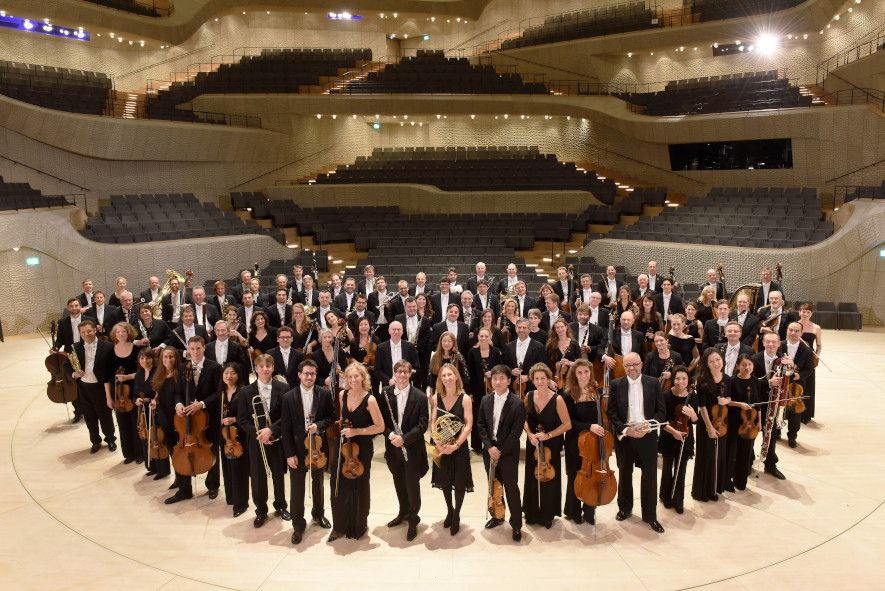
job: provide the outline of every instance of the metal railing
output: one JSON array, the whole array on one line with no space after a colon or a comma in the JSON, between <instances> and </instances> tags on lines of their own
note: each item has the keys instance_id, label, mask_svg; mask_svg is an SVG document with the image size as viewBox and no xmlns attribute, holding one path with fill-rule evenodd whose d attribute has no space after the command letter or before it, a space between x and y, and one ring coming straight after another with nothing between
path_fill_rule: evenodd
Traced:
<instances>
[{"instance_id":1,"label":"metal railing","mask_svg":"<svg viewBox=\"0 0 885 591\"><path fill-rule=\"evenodd\" d=\"M857 198L880 199L885 199L885 187L878 187L871 185L839 185L834 188L832 199L831 209L837 208Z\"/></svg>"},{"instance_id":2,"label":"metal railing","mask_svg":"<svg viewBox=\"0 0 885 591\"><path fill-rule=\"evenodd\" d=\"M819 99L828 105L870 105L877 110L881 112L885 112L885 92L877 89L863 88L848 88L820 96Z\"/></svg>"},{"instance_id":3,"label":"metal railing","mask_svg":"<svg viewBox=\"0 0 885 591\"><path fill-rule=\"evenodd\" d=\"M816 84L822 85L828 74L833 70L873 54L879 51L885 50L885 32L880 32L874 39L842 51L819 63L816 69Z\"/></svg>"},{"instance_id":4,"label":"metal railing","mask_svg":"<svg viewBox=\"0 0 885 591\"><path fill-rule=\"evenodd\" d=\"M173 0L85 0L88 2L102 6L142 16L157 17L167 17L173 14L174 10L174 4Z\"/></svg>"}]
</instances>

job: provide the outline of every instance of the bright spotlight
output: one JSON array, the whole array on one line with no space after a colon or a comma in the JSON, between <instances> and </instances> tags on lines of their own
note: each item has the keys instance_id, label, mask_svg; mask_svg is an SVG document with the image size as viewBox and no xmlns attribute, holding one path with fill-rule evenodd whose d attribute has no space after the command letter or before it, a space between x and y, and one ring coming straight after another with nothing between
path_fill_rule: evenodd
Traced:
<instances>
[{"instance_id":1,"label":"bright spotlight","mask_svg":"<svg viewBox=\"0 0 885 591\"><path fill-rule=\"evenodd\" d=\"M770 34L760 34L755 45L757 50L765 55L772 55L777 49L779 45L779 38Z\"/></svg>"}]
</instances>

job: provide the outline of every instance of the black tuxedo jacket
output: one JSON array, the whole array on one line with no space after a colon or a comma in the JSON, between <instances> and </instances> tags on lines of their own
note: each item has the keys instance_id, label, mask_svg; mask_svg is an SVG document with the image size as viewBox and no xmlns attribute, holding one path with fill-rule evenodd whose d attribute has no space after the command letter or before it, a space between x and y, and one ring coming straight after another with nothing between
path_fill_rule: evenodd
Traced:
<instances>
[{"instance_id":1,"label":"black tuxedo jacket","mask_svg":"<svg viewBox=\"0 0 885 591\"><path fill-rule=\"evenodd\" d=\"M495 293L499 294L503 294L507 292L508 278L504 277L499 281L495 290ZM521 280L517 277L517 282ZM515 282L514 285L515 287ZM491 293L491 288L490 291Z\"/></svg>"},{"instance_id":2,"label":"black tuxedo jacket","mask_svg":"<svg viewBox=\"0 0 885 591\"><path fill-rule=\"evenodd\" d=\"M609 299L608 290L607 275L604 280L599 281L596 286L596 290L602 295L602 300L605 304ZM617 300L618 292L623 285L623 281L616 279L616 286L615 297Z\"/></svg>"},{"instance_id":3,"label":"black tuxedo jacket","mask_svg":"<svg viewBox=\"0 0 885 591\"><path fill-rule=\"evenodd\" d=\"M146 328L151 347L157 347L165 343L171 335L171 331L167 323L162 320L153 319L150 328ZM138 334L136 340L143 338L140 327L137 321L136 326L136 331Z\"/></svg>"},{"instance_id":4,"label":"black tuxedo jacket","mask_svg":"<svg viewBox=\"0 0 885 591\"><path fill-rule=\"evenodd\" d=\"M722 283L718 281L713 284L709 284L709 282L705 280L700 285L701 290L708 285L713 285L715 289L715 299L718 300L725 298L725 292L724 287Z\"/></svg>"},{"instance_id":5,"label":"black tuxedo jacket","mask_svg":"<svg viewBox=\"0 0 885 591\"><path fill-rule=\"evenodd\" d=\"M239 372L241 379L248 376L249 367L247 363L245 350L238 344L228 339L227 356L224 362L233 362L238 364L239 368ZM217 358L216 350L217 340L214 340L206 345L205 352L206 357L218 363L222 363Z\"/></svg>"},{"instance_id":6,"label":"black tuxedo jacket","mask_svg":"<svg viewBox=\"0 0 885 591\"><path fill-rule=\"evenodd\" d=\"M118 307L105 304L103 308L103 317L101 322L99 324L97 310L95 306L91 307L87 311L83 313L83 316L87 316L95 321L98 326L97 328L100 334L108 334L112 328L119 320L120 316Z\"/></svg>"},{"instance_id":7,"label":"black tuxedo jacket","mask_svg":"<svg viewBox=\"0 0 885 591\"><path fill-rule=\"evenodd\" d=\"M477 288L478 281L476 275L472 275L467 281L465 285L465 289L471 292L475 297L478 293ZM487 273L483 280L484 281L489 281L489 275ZM489 294L493 290L491 284Z\"/></svg>"},{"instance_id":8,"label":"black tuxedo jacket","mask_svg":"<svg viewBox=\"0 0 885 591\"><path fill-rule=\"evenodd\" d=\"M608 331L609 327L610 315L609 309L601 305L597 308L598 312L597 325L601 327L604 331ZM592 312L591 314L591 324L592 322Z\"/></svg>"},{"instance_id":9,"label":"black tuxedo jacket","mask_svg":"<svg viewBox=\"0 0 885 591\"><path fill-rule=\"evenodd\" d=\"M543 311L541 321L539 327L543 330L549 334L551 328L550 315L549 311ZM572 319L570 314L562 311L559 312L559 317L563 318L567 323L570 323Z\"/></svg>"},{"instance_id":10,"label":"black tuxedo jacket","mask_svg":"<svg viewBox=\"0 0 885 591\"><path fill-rule=\"evenodd\" d=\"M350 300L350 304L348 307L347 297L346 292L342 291L339 295L335 297L332 303L333 307L343 311L346 313L350 313L353 309L356 302L356 297L358 292L355 291L351 296Z\"/></svg>"},{"instance_id":11,"label":"black tuxedo jacket","mask_svg":"<svg viewBox=\"0 0 885 591\"><path fill-rule=\"evenodd\" d=\"M786 340L787 328L790 322L797 321L798 319L798 315L792 311L788 311L785 307L781 309L778 331L779 335L782 342ZM762 326L762 322L771 318L771 308L766 308L762 310L759 327L761 331ZM761 347L761 338L760 340L760 349Z\"/></svg>"},{"instance_id":12,"label":"black tuxedo jacket","mask_svg":"<svg viewBox=\"0 0 885 591\"><path fill-rule=\"evenodd\" d=\"M97 338L97 346L93 369L93 372L100 384L113 383L116 368L111 366L112 362L113 346L109 341L103 341ZM77 355L80 366L84 371L86 368L86 359L84 342L82 340L78 343L73 345L72 349L72 353Z\"/></svg>"},{"instance_id":13,"label":"black tuxedo jacket","mask_svg":"<svg viewBox=\"0 0 885 591\"><path fill-rule=\"evenodd\" d=\"M304 418L313 415L313 421L317 426L317 432L322 440L322 449L328 453L328 444L324 435L326 429L335 419L333 398L328 389L314 385L313 390L313 408L304 410L301 397L300 387L293 388L283 394L281 415L282 443L285 457L298 457L298 471L305 471L307 448L304 443L307 435Z\"/></svg>"},{"instance_id":14,"label":"black tuxedo jacket","mask_svg":"<svg viewBox=\"0 0 885 591\"><path fill-rule=\"evenodd\" d=\"M467 354L469 327L463 322L458 321L457 324L458 333L456 336L457 348L466 359L466 352ZM433 325L430 337L430 350L435 350L442 334L448 330L447 322L443 321Z\"/></svg>"},{"instance_id":15,"label":"black tuxedo jacket","mask_svg":"<svg viewBox=\"0 0 885 591\"><path fill-rule=\"evenodd\" d=\"M485 451L494 446L502 453L499 463L508 462L518 462L520 454L520 439L526 417L526 411L525 406L516 394L511 391L508 395L501 413L494 440L492 438L494 415L494 395L487 395L482 397L477 418L479 434Z\"/></svg>"},{"instance_id":16,"label":"black tuxedo jacket","mask_svg":"<svg viewBox=\"0 0 885 591\"><path fill-rule=\"evenodd\" d=\"M500 316L501 308L498 296L490 292L487 295L487 307L493 310L496 319ZM473 302L474 309L478 310L480 315L483 310L479 296L475 295Z\"/></svg>"},{"instance_id":17,"label":"black tuxedo jacket","mask_svg":"<svg viewBox=\"0 0 885 591\"><path fill-rule=\"evenodd\" d=\"M184 329L183 325L179 325L174 331L170 331L169 337L166 339L165 344L168 347L172 347L176 349L184 351L187 347L187 340L184 335ZM203 338L204 342L208 342L208 333L206 329L198 325L195 325L195 336L199 336Z\"/></svg>"},{"instance_id":18,"label":"black tuxedo jacket","mask_svg":"<svg viewBox=\"0 0 885 591\"><path fill-rule=\"evenodd\" d=\"M418 472L420 478L428 469L427 452L424 440L424 434L428 426L429 416L426 393L411 385L400 427L408 457L408 463L413 464L417 463L419 467ZM391 411L396 416L398 412L394 386L390 386L383 389L383 395L388 401L378 400L384 422L385 458L388 462L403 462L402 448L395 447L389 440L390 435L395 432Z\"/></svg>"},{"instance_id":19,"label":"black tuxedo jacket","mask_svg":"<svg viewBox=\"0 0 885 591\"><path fill-rule=\"evenodd\" d=\"M172 293L168 293L161 299L161 316L165 323L170 323L172 320L174 311L174 307L172 303ZM182 305L191 303L189 297L182 291L180 296Z\"/></svg>"},{"instance_id":20,"label":"black tuxedo jacket","mask_svg":"<svg viewBox=\"0 0 885 591\"><path fill-rule=\"evenodd\" d=\"M758 316L754 315L752 312L748 311L743 324L741 338L742 344L751 345L759 331L760 323ZM738 315L737 310L733 310L729 315L729 320L737 320Z\"/></svg>"},{"instance_id":21,"label":"black tuxedo jacket","mask_svg":"<svg viewBox=\"0 0 885 591\"><path fill-rule=\"evenodd\" d=\"M432 296L433 292L429 285L425 285L422 293L429 298ZM409 286L409 295L414 296L416 295L415 290L416 292L416 286Z\"/></svg>"},{"instance_id":22,"label":"black tuxedo jacket","mask_svg":"<svg viewBox=\"0 0 885 591\"><path fill-rule=\"evenodd\" d=\"M528 346L522 367L523 374L527 374L531 367L537 363L547 363L545 347L538 341L530 337L528 340ZM516 348L518 340L516 338L504 347L502 362L513 370L519 366L517 359ZM535 388L530 379L526 384L526 389L530 390Z\"/></svg>"},{"instance_id":23,"label":"black tuxedo jacket","mask_svg":"<svg viewBox=\"0 0 885 591\"><path fill-rule=\"evenodd\" d=\"M366 281L365 278L358 282L357 289L358 293L368 294L366 285ZM374 294L375 290L375 289L371 290Z\"/></svg>"},{"instance_id":24,"label":"black tuxedo jacket","mask_svg":"<svg viewBox=\"0 0 885 591\"><path fill-rule=\"evenodd\" d=\"M607 344L607 330L599 326L588 323L588 332L585 343L580 341L580 328L578 322L571 322L570 327L574 340L578 343L579 347L586 345L591 349L587 355L590 361L600 359L605 352Z\"/></svg>"},{"instance_id":25,"label":"black tuxedo jacket","mask_svg":"<svg viewBox=\"0 0 885 591\"><path fill-rule=\"evenodd\" d=\"M284 304L283 309L283 314L281 317L276 300L273 303L265 308L266 312L267 312L270 325L276 328L279 328L290 323L292 306L288 304Z\"/></svg>"},{"instance_id":26,"label":"black tuxedo jacket","mask_svg":"<svg viewBox=\"0 0 885 591\"><path fill-rule=\"evenodd\" d=\"M675 292L671 292L671 297L669 303L669 310L667 314L685 313L685 309L682 300ZM654 297L655 303L657 307L657 311L664 317L664 294L662 293L656 293Z\"/></svg>"},{"instance_id":27,"label":"black tuxedo jacket","mask_svg":"<svg viewBox=\"0 0 885 591\"><path fill-rule=\"evenodd\" d=\"M755 301L753 304L753 310L757 311L764 305L768 304L768 300L765 296L764 290L761 285L757 293ZM776 281L771 281L768 293L769 294L773 291L779 291L783 294L781 287ZM786 299L784 296L784 300Z\"/></svg>"},{"instance_id":28,"label":"black tuxedo jacket","mask_svg":"<svg viewBox=\"0 0 885 591\"><path fill-rule=\"evenodd\" d=\"M91 310L91 305L88 301L85 292L83 292L77 296L77 299L80 303L81 307L85 312L85 309L90 308ZM92 297L94 305L94 292Z\"/></svg>"},{"instance_id":29,"label":"black tuxedo jacket","mask_svg":"<svg viewBox=\"0 0 885 591\"><path fill-rule=\"evenodd\" d=\"M645 338L644 334L634 329L631 329L632 340L631 351L640 355L641 358L644 355L643 348L645 342ZM613 336L609 335L614 353L623 356L621 342L621 331L620 327L616 327Z\"/></svg>"},{"instance_id":30,"label":"black tuxedo jacket","mask_svg":"<svg viewBox=\"0 0 885 591\"><path fill-rule=\"evenodd\" d=\"M127 321L125 311L122 307L116 307L115 310L114 317L110 321L109 328L112 328L115 323ZM137 312L135 303L129 313L129 323L136 328L137 333L139 331L138 326L138 322L139 318ZM141 338L140 334L137 338Z\"/></svg>"},{"instance_id":31,"label":"black tuxedo jacket","mask_svg":"<svg viewBox=\"0 0 885 591\"><path fill-rule=\"evenodd\" d=\"M235 287L231 289L231 294L235 301L238 306L242 305L242 300L244 293L250 291L250 286L245 286L241 283L238 283Z\"/></svg>"},{"instance_id":32,"label":"black tuxedo jacket","mask_svg":"<svg viewBox=\"0 0 885 591\"><path fill-rule=\"evenodd\" d=\"M153 301L152 299L153 297L149 288L142 291L139 295L139 299L143 299L145 303L149 303ZM138 300L136 300L134 304L138 304ZM158 292L159 294L159 287Z\"/></svg>"},{"instance_id":33,"label":"black tuxedo jacket","mask_svg":"<svg viewBox=\"0 0 885 591\"><path fill-rule=\"evenodd\" d=\"M640 293L640 289L637 285L637 287L633 288L631 292L631 296L634 301L637 300L644 295L649 296L653 298L656 292L647 287L645 294Z\"/></svg>"},{"instance_id":34,"label":"black tuxedo jacket","mask_svg":"<svg viewBox=\"0 0 885 591\"><path fill-rule=\"evenodd\" d=\"M453 294L449 291L447 304L443 306L440 292L435 292L430 298L430 302L433 309L433 317L432 322L435 323L439 322L446 317L446 307L450 304L457 304L460 310L460 296Z\"/></svg>"},{"instance_id":35,"label":"black tuxedo jacket","mask_svg":"<svg viewBox=\"0 0 885 591\"><path fill-rule=\"evenodd\" d=\"M319 291L317 289L313 289L309 294L305 291L301 291L298 295L298 302L303 304L306 306L312 306L316 307L319 305L318 300Z\"/></svg>"},{"instance_id":36,"label":"black tuxedo jacket","mask_svg":"<svg viewBox=\"0 0 885 591\"><path fill-rule=\"evenodd\" d=\"M432 326L429 320L424 317L420 317L418 323L417 337L414 342L419 351L426 351L429 346L431 335ZM403 340L408 340L407 328L407 318L405 313L396 316L395 320L401 323L403 327Z\"/></svg>"},{"instance_id":37,"label":"black tuxedo jacket","mask_svg":"<svg viewBox=\"0 0 885 591\"><path fill-rule=\"evenodd\" d=\"M66 316L57 322L57 330L53 345L54 349L63 350L69 353L74 343L74 333L77 329L73 327L69 316ZM95 320L87 314L81 314L81 321L88 319Z\"/></svg>"},{"instance_id":38,"label":"black tuxedo jacket","mask_svg":"<svg viewBox=\"0 0 885 591\"><path fill-rule=\"evenodd\" d=\"M611 391L607 414L612 426L613 432L617 438L626 429L629 418L629 387L628 378L625 376L611 381ZM666 420L666 408L660 384L656 378L646 375L641 375L643 394L643 412L647 420L656 420L662 422ZM651 434L656 433L652 429Z\"/></svg>"},{"instance_id":39,"label":"black tuxedo jacket","mask_svg":"<svg viewBox=\"0 0 885 591\"><path fill-rule=\"evenodd\" d=\"M375 291L367 295L367 309L375 314L376 318L380 318L380 314L379 309L381 305L379 302L379 292ZM388 323L392 321L395 317L393 305L394 299L399 299L399 295L394 295L390 304L386 306L384 316ZM390 298L393 293L389 289L385 294L385 298Z\"/></svg>"},{"instance_id":40,"label":"black tuxedo jacket","mask_svg":"<svg viewBox=\"0 0 885 591\"><path fill-rule=\"evenodd\" d=\"M222 372L219 364L204 356L203 366L198 381L189 383L191 402L200 401L204 403L210 419L208 431L211 440L218 441L212 435L219 432L220 411L219 398ZM187 404L185 398L186 391L184 387L176 390L175 404Z\"/></svg>"},{"instance_id":41,"label":"black tuxedo jacket","mask_svg":"<svg viewBox=\"0 0 885 591\"><path fill-rule=\"evenodd\" d=\"M238 427L245 435L244 439L248 441L256 441L257 434L253 417L253 406L252 401L255 396L259 394L258 380L241 389L237 419ZM262 428L266 426L271 428L272 438L277 439L282 438L282 413L283 401L285 394L288 390L288 386L277 380L271 379L271 396L267 419L260 418L259 423ZM270 466L272 473L284 474L287 468L286 464L273 462ZM279 441L271 445L280 445Z\"/></svg>"},{"instance_id":42,"label":"black tuxedo jacket","mask_svg":"<svg viewBox=\"0 0 885 591\"><path fill-rule=\"evenodd\" d=\"M717 345L719 343L725 341L725 327L723 327L721 332L722 338L719 338L720 332L717 319L715 318L704 323L704 335L702 345L702 349Z\"/></svg>"},{"instance_id":43,"label":"black tuxedo jacket","mask_svg":"<svg viewBox=\"0 0 885 591\"><path fill-rule=\"evenodd\" d=\"M804 384L805 380L810 376L814 369L813 364L813 356L809 348L800 342L794 358L793 357L794 367L794 371L798 373L798 379L800 383ZM787 355L787 342L784 340L779 349L779 356Z\"/></svg>"},{"instance_id":44,"label":"black tuxedo jacket","mask_svg":"<svg viewBox=\"0 0 885 591\"><path fill-rule=\"evenodd\" d=\"M399 315L405 313L405 306L404 301L401 295L396 295L392 300L388 308L391 319Z\"/></svg>"},{"instance_id":45,"label":"black tuxedo jacket","mask_svg":"<svg viewBox=\"0 0 885 591\"><path fill-rule=\"evenodd\" d=\"M197 306L190 301L195 313L195 322L196 324L205 328L207 333L213 332L215 323L220 319L220 313L214 304L212 304L207 301L203 305L201 310L197 310Z\"/></svg>"},{"instance_id":46,"label":"black tuxedo jacket","mask_svg":"<svg viewBox=\"0 0 885 591\"><path fill-rule=\"evenodd\" d=\"M560 303L568 302L570 306L576 298L575 291L579 286L579 282L576 280L571 281L570 286L569 284L570 289L568 294L565 293L563 289L562 284L558 279L552 285L554 292L560 299Z\"/></svg>"},{"instance_id":47,"label":"black tuxedo jacket","mask_svg":"<svg viewBox=\"0 0 885 591\"><path fill-rule=\"evenodd\" d=\"M348 326L353 334L356 335L358 331L358 323L360 318L355 311L348 314L347 319ZM369 319L370 326L374 326L376 319L376 315L368 310L364 310L364 317Z\"/></svg>"},{"instance_id":48,"label":"black tuxedo jacket","mask_svg":"<svg viewBox=\"0 0 885 591\"><path fill-rule=\"evenodd\" d=\"M660 275L653 276L649 276L649 289L652 289L657 292L661 292L661 282L663 281L664 277ZM654 285L651 283L654 282Z\"/></svg>"},{"instance_id":49,"label":"black tuxedo jacket","mask_svg":"<svg viewBox=\"0 0 885 591\"><path fill-rule=\"evenodd\" d=\"M300 382L298 376L298 365L306 358L303 353L291 348L289 353L288 368L285 364L279 347L275 347L265 352L274 358L274 367L273 376L279 375L285 377L290 388L297 386Z\"/></svg>"},{"instance_id":50,"label":"black tuxedo jacket","mask_svg":"<svg viewBox=\"0 0 885 591\"><path fill-rule=\"evenodd\" d=\"M221 313L222 307L221 302L222 300L226 301L228 306L233 306L234 308L238 308L239 304L233 296L229 294L226 294L222 297L214 294L207 297L207 302L216 308L219 318L221 318Z\"/></svg>"},{"instance_id":51,"label":"black tuxedo jacket","mask_svg":"<svg viewBox=\"0 0 885 591\"><path fill-rule=\"evenodd\" d=\"M391 355L391 344L389 340L378 345L376 352L375 372L377 378L383 386L387 386L394 373L393 370L393 361ZM416 347L404 339L401 339L402 351L402 359L411 363L412 367L417 372L413 375L420 375L421 369L419 357Z\"/></svg>"}]
</instances>

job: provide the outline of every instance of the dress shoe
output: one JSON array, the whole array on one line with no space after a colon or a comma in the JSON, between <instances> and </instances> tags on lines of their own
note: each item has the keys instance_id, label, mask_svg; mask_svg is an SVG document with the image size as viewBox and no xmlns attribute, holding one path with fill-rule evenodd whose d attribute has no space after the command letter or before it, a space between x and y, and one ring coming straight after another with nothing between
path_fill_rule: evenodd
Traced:
<instances>
[{"instance_id":1,"label":"dress shoe","mask_svg":"<svg viewBox=\"0 0 885 591\"><path fill-rule=\"evenodd\" d=\"M303 540L302 539L303 532L299 531L300 530L295 530L292 534L291 539L291 543L294 545L299 543Z\"/></svg>"},{"instance_id":2,"label":"dress shoe","mask_svg":"<svg viewBox=\"0 0 885 591\"><path fill-rule=\"evenodd\" d=\"M141 458L136 458L135 461L136 464L141 464L145 461Z\"/></svg>"},{"instance_id":3,"label":"dress shoe","mask_svg":"<svg viewBox=\"0 0 885 591\"><path fill-rule=\"evenodd\" d=\"M449 529L452 536L454 536L459 532L460 526L460 520L459 515L455 514L452 519L451 525Z\"/></svg>"},{"instance_id":4,"label":"dress shoe","mask_svg":"<svg viewBox=\"0 0 885 591\"><path fill-rule=\"evenodd\" d=\"M785 475L780 472L776 467L765 468L765 473L771 475L780 480L786 480Z\"/></svg>"},{"instance_id":5,"label":"dress shoe","mask_svg":"<svg viewBox=\"0 0 885 591\"><path fill-rule=\"evenodd\" d=\"M692 494L692 498L697 501L702 502L707 502L708 500L707 498L703 498L699 497L694 494Z\"/></svg>"},{"instance_id":6,"label":"dress shoe","mask_svg":"<svg viewBox=\"0 0 885 591\"><path fill-rule=\"evenodd\" d=\"M579 525L584 523L584 519L583 515L578 515L572 519L575 523Z\"/></svg>"},{"instance_id":7,"label":"dress shoe","mask_svg":"<svg viewBox=\"0 0 885 591\"><path fill-rule=\"evenodd\" d=\"M788 442L789 447L792 448L796 448L797 446L797 440L795 439L789 439Z\"/></svg>"},{"instance_id":8,"label":"dress shoe","mask_svg":"<svg viewBox=\"0 0 885 591\"><path fill-rule=\"evenodd\" d=\"M683 514L684 512L684 507L681 505L675 505L674 508L678 515L679 514Z\"/></svg>"},{"instance_id":9,"label":"dress shoe","mask_svg":"<svg viewBox=\"0 0 885 591\"><path fill-rule=\"evenodd\" d=\"M153 480L160 480L169 476L169 473L158 473L154 476Z\"/></svg>"},{"instance_id":10,"label":"dress shoe","mask_svg":"<svg viewBox=\"0 0 885 591\"><path fill-rule=\"evenodd\" d=\"M522 534L520 529L514 529L512 535L512 540L516 542L520 542L522 538Z\"/></svg>"},{"instance_id":11,"label":"dress shoe","mask_svg":"<svg viewBox=\"0 0 885 591\"><path fill-rule=\"evenodd\" d=\"M714 493L715 494L711 494L708 498L708 500L714 502L718 501L719 497L719 495Z\"/></svg>"},{"instance_id":12,"label":"dress shoe","mask_svg":"<svg viewBox=\"0 0 885 591\"><path fill-rule=\"evenodd\" d=\"M661 498L662 502L665 508L669 509L670 508L674 505L673 504L669 499L665 499Z\"/></svg>"},{"instance_id":13,"label":"dress shoe","mask_svg":"<svg viewBox=\"0 0 885 591\"><path fill-rule=\"evenodd\" d=\"M736 483L735 488L737 490L738 490L742 491L746 489L746 485L737 485Z\"/></svg>"},{"instance_id":14,"label":"dress shoe","mask_svg":"<svg viewBox=\"0 0 885 591\"><path fill-rule=\"evenodd\" d=\"M647 522L651 528L653 530L658 533L664 533L664 529L661 525L657 520L652 520L648 522Z\"/></svg>"},{"instance_id":15,"label":"dress shoe","mask_svg":"<svg viewBox=\"0 0 885 591\"><path fill-rule=\"evenodd\" d=\"M551 529L553 524L553 520L551 519L549 520L548 520L543 524L546 530L547 529Z\"/></svg>"},{"instance_id":16,"label":"dress shoe","mask_svg":"<svg viewBox=\"0 0 885 591\"><path fill-rule=\"evenodd\" d=\"M387 527L395 527L401 525L404 521L404 516L400 515L399 515L387 523Z\"/></svg>"},{"instance_id":17,"label":"dress shoe","mask_svg":"<svg viewBox=\"0 0 885 591\"><path fill-rule=\"evenodd\" d=\"M76 424L81 421L82 417L82 413L75 413L72 419L71 420L71 424Z\"/></svg>"},{"instance_id":18,"label":"dress shoe","mask_svg":"<svg viewBox=\"0 0 885 591\"><path fill-rule=\"evenodd\" d=\"M630 513L625 511L618 511L616 515L616 520L619 521L623 521L627 519L630 515Z\"/></svg>"},{"instance_id":19,"label":"dress shoe","mask_svg":"<svg viewBox=\"0 0 885 591\"><path fill-rule=\"evenodd\" d=\"M734 485L728 485L730 486L726 486L724 490L732 493L736 492Z\"/></svg>"},{"instance_id":20,"label":"dress shoe","mask_svg":"<svg viewBox=\"0 0 885 591\"><path fill-rule=\"evenodd\" d=\"M173 482L168 488L168 490L173 490L179 488L179 486L178 482L174 481Z\"/></svg>"},{"instance_id":21,"label":"dress shoe","mask_svg":"<svg viewBox=\"0 0 885 591\"><path fill-rule=\"evenodd\" d=\"M150 470L147 470L145 476L151 476L156 474L156 471L152 469L148 469Z\"/></svg>"},{"instance_id":22,"label":"dress shoe","mask_svg":"<svg viewBox=\"0 0 885 591\"><path fill-rule=\"evenodd\" d=\"M811 419L809 418L802 418L801 421L801 423L806 425L810 423Z\"/></svg>"},{"instance_id":23,"label":"dress shoe","mask_svg":"<svg viewBox=\"0 0 885 591\"><path fill-rule=\"evenodd\" d=\"M253 521L253 525L255 528L259 528L264 525L267 520L267 514L261 513L262 514L257 514Z\"/></svg>"},{"instance_id":24,"label":"dress shoe","mask_svg":"<svg viewBox=\"0 0 885 591\"><path fill-rule=\"evenodd\" d=\"M451 527L452 521L453 511L449 510L443 524L444 527L447 528Z\"/></svg>"},{"instance_id":25,"label":"dress shoe","mask_svg":"<svg viewBox=\"0 0 885 591\"><path fill-rule=\"evenodd\" d=\"M112 453L116 451L117 450L117 446L115 442L109 442L108 445L108 451Z\"/></svg>"},{"instance_id":26,"label":"dress shoe","mask_svg":"<svg viewBox=\"0 0 885 591\"><path fill-rule=\"evenodd\" d=\"M409 542L413 541L417 536L417 524L409 524L406 538Z\"/></svg>"},{"instance_id":27,"label":"dress shoe","mask_svg":"<svg viewBox=\"0 0 885 591\"><path fill-rule=\"evenodd\" d=\"M97 453L100 449L101 447L101 443L92 444L92 445L90 449L90 453L93 454Z\"/></svg>"},{"instance_id":28,"label":"dress shoe","mask_svg":"<svg viewBox=\"0 0 885 591\"><path fill-rule=\"evenodd\" d=\"M313 523L324 529L331 529L331 524L325 516L321 516L313 519Z\"/></svg>"},{"instance_id":29,"label":"dress shoe","mask_svg":"<svg viewBox=\"0 0 885 591\"><path fill-rule=\"evenodd\" d=\"M595 525L595 513L593 514L588 514L581 517L583 517L583 521L591 525Z\"/></svg>"},{"instance_id":30,"label":"dress shoe","mask_svg":"<svg viewBox=\"0 0 885 591\"><path fill-rule=\"evenodd\" d=\"M131 458L125 458L123 462L123 464L127 465L133 462L135 460Z\"/></svg>"},{"instance_id":31,"label":"dress shoe","mask_svg":"<svg viewBox=\"0 0 885 591\"><path fill-rule=\"evenodd\" d=\"M215 489L209 489L207 495L209 499L216 499L218 495L218 490L217 488Z\"/></svg>"},{"instance_id":32,"label":"dress shoe","mask_svg":"<svg viewBox=\"0 0 885 591\"><path fill-rule=\"evenodd\" d=\"M291 521L291 515L287 509L280 509L276 511L275 510L276 515L280 517L283 521Z\"/></svg>"},{"instance_id":33,"label":"dress shoe","mask_svg":"<svg viewBox=\"0 0 885 591\"><path fill-rule=\"evenodd\" d=\"M339 533L333 530L332 530L327 540L329 542L333 542L339 538L343 535Z\"/></svg>"},{"instance_id":34,"label":"dress shoe","mask_svg":"<svg viewBox=\"0 0 885 591\"><path fill-rule=\"evenodd\" d=\"M487 529L491 529L496 527L502 524L503 522L504 521L493 517L486 522L485 527Z\"/></svg>"},{"instance_id":35,"label":"dress shoe","mask_svg":"<svg viewBox=\"0 0 885 591\"><path fill-rule=\"evenodd\" d=\"M234 518L238 517L246 512L248 508L248 506L240 506L238 507L234 507L233 510L233 516Z\"/></svg>"},{"instance_id":36,"label":"dress shoe","mask_svg":"<svg viewBox=\"0 0 885 591\"><path fill-rule=\"evenodd\" d=\"M167 498L164 502L165 504L170 505L185 500L190 499L194 496L191 494L187 494L180 492L182 491L178 491L171 497Z\"/></svg>"}]
</instances>

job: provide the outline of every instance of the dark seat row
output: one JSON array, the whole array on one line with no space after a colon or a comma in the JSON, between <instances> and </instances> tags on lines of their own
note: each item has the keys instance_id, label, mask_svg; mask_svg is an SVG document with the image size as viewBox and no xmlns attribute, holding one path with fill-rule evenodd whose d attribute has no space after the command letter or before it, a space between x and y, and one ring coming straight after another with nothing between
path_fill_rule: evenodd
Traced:
<instances>
[{"instance_id":1,"label":"dark seat row","mask_svg":"<svg viewBox=\"0 0 885 591\"><path fill-rule=\"evenodd\" d=\"M127 12L142 16L155 17L170 16L174 9L173 0L168 0L162 3L158 7L157 2L151 0L85 0L92 3Z\"/></svg>"},{"instance_id":2,"label":"dark seat row","mask_svg":"<svg viewBox=\"0 0 885 591\"><path fill-rule=\"evenodd\" d=\"M788 9L800 4L806 0L744 0L737 2L730 0L692 0L692 10L700 22L733 18L740 18L754 15L771 13Z\"/></svg>"},{"instance_id":3,"label":"dark seat row","mask_svg":"<svg viewBox=\"0 0 885 591\"><path fill-rule=\"evenodd\" d=\"M11 98L46 108L81 113L99 115L103 113L109 101L112 82L104 73L92 72L32 64L1 61L0 66L0 93Z\"/></svg>"},{"instance_id":4,"label":"dark seat row","mask_svg":"<svg viewBox=\"0 0 885 591\"><path fill-rule=\"evenodd\" d=\"M15 183L5 182L0 176L0 211L20 210L53 207L61 207L69 204L63 196L45 196L39 191L30 187L28 183Z\"/></svg>"}]
</instances>

